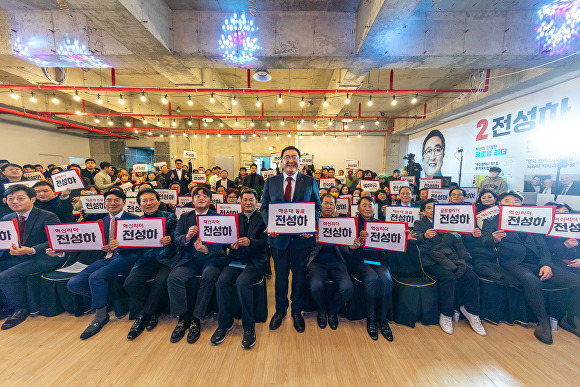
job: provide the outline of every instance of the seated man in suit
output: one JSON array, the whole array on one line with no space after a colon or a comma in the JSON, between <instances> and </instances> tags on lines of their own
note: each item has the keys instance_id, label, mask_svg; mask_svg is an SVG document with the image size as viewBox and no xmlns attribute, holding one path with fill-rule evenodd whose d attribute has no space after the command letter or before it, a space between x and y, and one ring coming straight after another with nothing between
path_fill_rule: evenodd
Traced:
<instances>
[{"instance_id":1,"label":"seated man in suit","mask_svg":"<svg viewBox=\"0 0 580 387\"><path fill-rule=\"evenodd\" d=\"M49 244L45 231L45 225L61 223L55 214L34 207L35 196L33 189L20 184L9 186L4 193L4 197L9 207L13 212L2 217L1 221L11 221L17 218L20 241L20 247L13 243L10 249L0 253L0 307L4 309L2 319L9 313L13 314L1 325L3 330L12 328L25 320L29 314L27 307L27 278L33 274L53 271L64 264L64 254L54 258L49 257L44 253Z\"/></svg>"},{"instance_id":2,"label":"seated man in suit","mask_svg":"<svg viewBox=\"0 0 580 387\"><path fill-rule=\"evenodd\" d=\"M482 244L490 249L496 249L499 255L499 263L523 285L525 298L538 320L538 325L535 331L535 338L546 344L553 344L552 331L542 291L542 281L549 281L556 285L572 289L565 319L571 323L571 332L580 336L580 319L580 300L578 296L580 288L580 276L557 266L553 263L550 251L546 243L544 235L498 230L498 216L484 220L482 234ZM524 198L516 191L503 192L499 197L499 205L521 206Z\"/></svg>"},{"instance_id":3,"label":"seated man in suit","mask_svg":"<svg viewBox=\"0 0 580 387\"><path fill-rule=\"evenodd\" d=\"M140 217L124 211L126 196L120 189L113 189L104 193L104 205L109 214L102 219L106 246L102 247L103 252L101 258L90 265L70 279L67 284L68 291L91 298L91 307L96 311L94 319L80 336L81 340L87 339L98 333L109 321L109 316L107 308L109 291L108 283L119 275L127 275L135 263L137 256L135 250L117 250L119 243L115 238L115 221L119 219L136 219ZM49 254L57 254L50 249Z\"/></svg>"},{"instance_id":4,"label":"seated man in suit","mask_svg":"<svg viewBox=\"0 0 580 387\"><path fill-rule=\"evenodd\" d=\"M148 248L139 250L139 257L131 272L125 281L124 287L136 305L141 311L128 333L128 339L132 340L139 336L145 329L152 331L158 323L159 305L167 293L167 278L173 267L177 262L179 252L177 247L172 243L177 223L177 217L174 213L160 211L160 199L157 191L150 189L139 190L136 199L144 213L143 218L165 218L165 236L159 240L163 247ZM148 283L151 279L155 279L151 288Z\"/></svg>"},{"instance_id":5,"label":"seated man in suit","mask_svg":"<svg viewBox=\"0 0 580 387\"><path fill-rule=\"evenodd\" d=\"M216 183L216 191L219 186L223 187L226 191L231 188L235 188L235 185L233 181L228 178L228 171L224 169L220 173L221 179L217 180Z\"/></svg>"},{"instance_id":6,"label":"seated man in suit","mask_svg":"<svg viewBox=\"0 0 580 387\"><path fill-rule=\"evenodd\" d=\"M311 252L308 265L311 293L318 307L318 312L317 323L320 328L324 329L328 323L331 329L336 330L339 322L338 317L339 311L351 297L353 293L353 284L347 269L345 256L350 254L361 245L357 237L353 238L353 245L349 248L345 246L317 244ZM321 217L326 218L335 217L336 198L330 194L324 194L321 198ZM339 291L329 300L326 296L326 290L323 283L330 279L335 281Z\"/></svg>"},{"instance_id":7,"label":"seated man in suit","mask_svg":"<svg viewBox=\"0 0 580 387\"><path fill-rule=\"evenodd\" d=\"M171 336L170 341L175 343L182 339L189 327L187 342L191 344L199 340L201 328L201 321L204 317L215 288L215 284L222 269L225 265L225 253L220 245L204 245L198 237L197 215L217 215L215 211L208 210L211 202L211 192L204 186L197 186L192 188L191 193L195 210L182 215L177 224L174 241L175 245L183 248L181 258L169 275L167 280L170 303L171 315L178 318L178 322ZM188 280L201 274L201 282L194 305L188 305L186 286Z\"/></svg>"},{"instance_id":8,"label":"seated man in suit","mask_svg":"<svg viewBox=\"0 0 580 387\"><path fill-rule=\"evenodd\" d=\"M264 275L269 262L266 255L267 237L265 230L266 226L256 206L258 195L256 191L252 189L244 190L241 201L242 212L238 214L239 234L239 240L230 245L228 260L230 264L223 269L217 281L216 289L219 306L218 315L218 327L211 339L212 343L216 345L224 341L227 332L233 328L234 320L232 303L240 302L242 314L242 323L244 331L242 342L242 348L251 349L256 343L254 310L253 287Z\"/></svg>"}]
</instances>

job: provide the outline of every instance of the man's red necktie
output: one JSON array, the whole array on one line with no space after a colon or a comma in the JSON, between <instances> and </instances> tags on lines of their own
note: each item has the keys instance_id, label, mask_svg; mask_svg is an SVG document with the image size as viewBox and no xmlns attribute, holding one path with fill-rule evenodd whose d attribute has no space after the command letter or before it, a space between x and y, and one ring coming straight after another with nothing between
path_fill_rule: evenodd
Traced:
<instances>
[{"instance_id":1,"label":"man's red necktie","mask_svg":"<svg viewBox=\"0 0 580 387\"><path fill-rule=\"evenodd\" d=\"M24 235L24 232L26 224L26 218L25 218L22 216L18 216L18 228L20 239L21 244L22 244Z\"/></svg>"},{"instance_id":2,"label":"man's red necktie","mask_svg":"<svg viewBox=\"0 0 580 387\"><path fill-rule=\"evenodd\" d=\"M286 179L287 183L284 194L284 200L287 202L291 202L292 200L292 177L287 177Z\"/></svg>"}]
</instances>

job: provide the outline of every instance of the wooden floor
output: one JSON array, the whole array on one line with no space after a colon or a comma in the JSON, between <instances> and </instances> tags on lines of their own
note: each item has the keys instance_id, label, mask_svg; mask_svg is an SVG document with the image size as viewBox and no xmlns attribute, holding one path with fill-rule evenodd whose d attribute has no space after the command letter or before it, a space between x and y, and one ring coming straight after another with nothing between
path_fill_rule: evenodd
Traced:
<instances>
[{"instance_id":1,"label":"wooden floor","mask_svg":"<svg viewBox=\"0 0 580 387\"><path fill-rule=\"evenodd\" d=\"M82 385L149 386L176 385L230 386L316 386L366 386L489 385L580 386L580 338L560 329L554 333L554 344L548 347L533 338L533 329L516 326L484 324L489 336L480 338L463 320L455 325L455 333L450 337L437 326L409 328L392 324L395 340L391 343L381 337L377 343L368 338L365 321L351 322L341 318L338 331L317 328L315 314L306 314L306 333L300 334L293 329L290 318L286 318L279 330L270 332L267 324L257 324L257 344L251 351L241 348L242 329L239 321L221 345L215 347L210 344L210 338L218 323L214 318L203 321L201 340L190 346L185 340L171 345L169 338L176 320L163 316L153 332L145 332L133 342L127 341L126 336L131 324L127 317L121 320L112 319L97 336L83 342L78 337L92 319L93 315L77 318L64 314L53 318L35 317L8 331L0 331L0 386ZM268 284L271 315L273 311L273 278Z\"/></svg>"}]
</instances>

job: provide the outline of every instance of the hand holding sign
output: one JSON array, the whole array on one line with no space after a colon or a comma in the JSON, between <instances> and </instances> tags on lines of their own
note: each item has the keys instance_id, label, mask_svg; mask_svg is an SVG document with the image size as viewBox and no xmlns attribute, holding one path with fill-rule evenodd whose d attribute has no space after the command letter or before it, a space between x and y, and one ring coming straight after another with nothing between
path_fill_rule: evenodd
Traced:
<instances>
[{"instance_id":1,"label":"hand holding sign","mask_svg":"<svg viewBox=\"0 0 580 387\"><path fill-rule=\"evenodd\" d=\"M531 233L544 234L544 235L549 233L553 225L555 213L555 207L549 206L528 207L510 206L500 206L499 227L500 230Z\"/></svg>"},{"instance_id":2,"label":"hand holding sign","mask_svg":"<svg viewBox=\"0 0 580 387\"><path fill-rule=\"evenodd\" d=\"M9 221L0 221L0 250L9 250L13 244L18 246L19 242L19 236L18 232L17 219L15 218Z\"/></svg>"},{"instance_id":3,"label":"hand holding sign","mask_svg":"<svg viewBox=\"0 0 580 387\"><path fill-rule=\"evenodd\" d=\"M165 228L166 218L142 218L140 219L118 219L115 223L115 238L118 242L120 247L144 248L157 247L163 247L160 241L165 235Z\"/></svg>"},{"instance_id":4,"label":"hand holding sign","mask_svg":"<svg viewBox=\"0 0 580 387\"><path fill-rule=\"evenodd\" d=\"M476 228L475 217L475 204L460 204L456 205L442 204L435 204L433 208L433 222L434 228L438 231L448 232L471 233Z\"/></svg>"},{"instance_id":5,"label":"hand holding sign","mask_svg":"<svg viewBox=\"0 0 580 387\"><path fill-rule=\"evenodd\" d=\"M68 170L51 175L51 177L56 194L62 192L67 188L74 189L84 188L84 184L80 175L77 170L73 169L74 170Z\"/></svg>"},{"instance_id":6,"label":"hand holding sign","mask_svg":"<svg viewBox=\"0 0 580 387\"><path fill-rule=\"evenodd\" d=\"M283 203L270 203L269 207L268 228L270 233L285 234L296 234L315 233L315 210L314 203L307 203L285 202Z\"/></svg>"},{"instance_id":7,"label":"hand holding sign","mask_svg":"<svg viewBox=\"0 0 580 387\"><path fill-rule=\"evenodd\" d=\"M226 244L228 245L237 241L239 237L238 230L238 215L198 215L199 229L199 240L205 243L214 244Z\"/></svg>"}]
</instances>

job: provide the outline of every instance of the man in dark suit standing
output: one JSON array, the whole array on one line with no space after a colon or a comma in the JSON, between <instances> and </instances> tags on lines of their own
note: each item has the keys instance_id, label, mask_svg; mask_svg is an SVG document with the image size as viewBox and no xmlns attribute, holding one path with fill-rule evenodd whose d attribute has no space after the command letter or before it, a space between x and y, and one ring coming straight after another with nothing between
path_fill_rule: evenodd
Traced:
<instances>
[{"instance_id":1,"label":"man in dark suit standing","mask_svg":"<svg viewBox=\"0 0 580 387\"><path fill-rule=\"evenodd\" d=\"M260 196L263 190L264 184L264 180L261 175L257 173L257 165L253 163L250 167L250 174L246 175L243 180L242 185L253 189L257 191Z\"/></svg>"},{"instance_id":2,"label":"man in dark suit standing","mask_svg":"<svg viewBox=\"0 0 580 387\"><path fill-rule=\"evenodd\" d=\"M216 182L216 189L221 186L225 188L226 191L231 188L236 188L234 182L228 178L228 171L224 169L220 173L220 175L221 179Z\"/></svg>"},{"instance_id":3,"label":"man in dark suit standing","mask_svg":"<svg viewBox=\"0 0 580 387\"><path fill-rule=\"evenodd\" d=\"M188 192L188 186L191 180L190 173L182 168L183 167L183 163L181 159L175 159L175 169L170 171L167 175L166 182L167 185L174 181L179 182L181 187L180 192Z\"/></svg>"},{"instance_id":4,"label":"man in dark suit standing","mask_svg":"<svg viewBox=\"0 0 580 387\"><path fill-rule=\"evenodd\" d=\"M277 235L273 233L269 233L268 241L272 249L276 274L275 289L276 311L270 322L270 330L279 329L288 307L288 278L290 270L292 270L291 312L295 329L299 332L304 332L305 324L302 312L305 305L307 286L306 276L308 259L315 240L310 234L292 235ZM318 192L319 188L313 177L299 173L299 165L300 153L298 149L292 146L288 146L281 151L283 173L266 180L262 200L261 211L264 221L268 226L269 202L315 202L315 219L317 223L321 212L321 204Z\"/></svg>"},{"instance_id":5,"label":"man in dark suit standing","mask_svg":"<svg viewBox=\"0 0 580 387\"><path fill-rule=\"evenodd\" d=\"M580 196L580 184L573 181L570 175L563 175L560 180L560 186L561 188L560 195L569 195Z\"/></svg>"},{"instance_id":6,"label":"man in dark suit standing","mask_svg":"<svg viewBox=\"0 0 580 387\"><path fill-rule=\"evenodd\" d=\"M52 271L61 266L64 260L64 254L58 257L52 258L45 255L45 250L49 246L45 230L45 225L61 223L55 214L34 207L35 195L34 190L23 185L17 184L6 189L4 196L9 207L14 212L4 216L0 221L10 221L17 218L20 241L20 247L13 243L11 248L0 255L0 297L5 296L6 300L5 311L13 313L2 325L3 330L12 328L25 320L29 314L27 307L27 278L33 274Z\"/></svg>"},{"instance_id":7,"label":"man in dark suit standing","mask_svg":"<svg viewBox=\"0 0 580 387\"><path fill-rule=\"evenodd\" d=\"M227 332L234 327L233 306L240 300L242 315L242 323L244 331L242 347L246 349L252 348L256 342L254 310L253 285L263 279L268 263L266 254L267 238L265 231L266 226L256 206L258 195L254 189L247 189L242 195L241 200L242 212L238 214L239 238L236 242L231 244L228 256L229 265L224 268L217 281L216 290L219 305L218 314L218 327L211 339L212 343L216 345L224 341Z\"/></svg>"}]
</instances>

